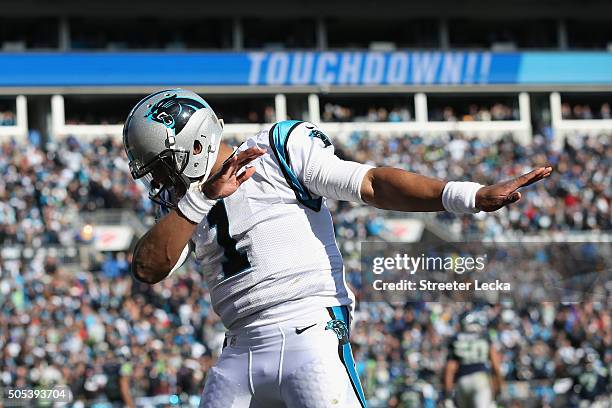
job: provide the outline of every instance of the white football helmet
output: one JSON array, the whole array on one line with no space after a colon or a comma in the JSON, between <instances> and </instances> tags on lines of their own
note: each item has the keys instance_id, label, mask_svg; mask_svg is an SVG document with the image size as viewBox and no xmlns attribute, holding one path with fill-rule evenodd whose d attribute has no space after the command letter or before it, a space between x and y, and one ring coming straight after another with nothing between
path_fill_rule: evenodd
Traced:
<instances>
[{"instance_id":1,"label":"white football helmet","mask_svg":"<svg viewBox=\"0 0 612 408\"><path fill-rule=\"evenodd\" d=\"M223 128L223 123L207 103L198 95L190 91L179 89L170 89L156 92L146 97L136 104L128 116L123 129L123 142L129 161L130 170L133 178L142 182L148 190L150 199L159 204L173 208L192 183L204 180L208 177L217 157Z\"/></svg>"}]
</instances>

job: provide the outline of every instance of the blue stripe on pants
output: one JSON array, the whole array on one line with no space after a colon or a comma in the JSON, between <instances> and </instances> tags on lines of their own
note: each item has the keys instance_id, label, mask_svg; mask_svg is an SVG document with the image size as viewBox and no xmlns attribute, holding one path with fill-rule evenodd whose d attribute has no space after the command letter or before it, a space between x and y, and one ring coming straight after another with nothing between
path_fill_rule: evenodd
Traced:
<instances>
[{"instance_id":1,"label":"blue stripe on pants","mask_svg":"<svg viewBox=\"0 0 612 408\"><path fill-rule=\"evenodd\" d=\"M349 341L344 344L340 344L338 348L340 358L348 373L354 390L363 408L366 408L366 400L364 394L356 369L351 347ZM348 331L350 331L350 325L348 308L345 306L337 306L329 308L329 309L334 319L339 320L345 323Z\"/></svg>"}]
</instances>

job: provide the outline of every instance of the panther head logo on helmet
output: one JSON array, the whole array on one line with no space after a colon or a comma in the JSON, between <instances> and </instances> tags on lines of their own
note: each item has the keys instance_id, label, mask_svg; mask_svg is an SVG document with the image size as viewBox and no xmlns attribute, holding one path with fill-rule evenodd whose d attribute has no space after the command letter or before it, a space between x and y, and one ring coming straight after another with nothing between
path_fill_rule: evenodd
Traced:
<instances>
[{"instance_id":1,"label":"panther head logo on helmet","mask_svg":"<svg viewBox=\"0 0 612 408\"><path fill-rule=\"evenodd\" d=\"M145 117L162 124L171 129L177 134L182 130L195 111L207 107L203 103L194 99L183 97L179 97L175 94L160 100L150 108Z\"/></svg>"}]
</instances>

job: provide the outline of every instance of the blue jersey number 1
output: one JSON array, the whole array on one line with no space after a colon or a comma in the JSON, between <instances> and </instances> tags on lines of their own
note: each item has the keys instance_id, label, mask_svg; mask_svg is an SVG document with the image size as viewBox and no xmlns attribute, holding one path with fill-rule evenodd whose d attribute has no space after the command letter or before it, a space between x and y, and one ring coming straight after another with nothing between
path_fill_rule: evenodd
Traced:
<instances>
[{"instance_id":1,"label":"blue jersey number 1","mask_svg":"<svg viewBox=\"0 0 612 408\"><path fill-rule=\"evenodd\" d=\"M220 199L211 209L207 216L207 220L211 229L216 227L217 235L217 243L224 249L224 260L222 264L224 276L227 278L252 267L245 252L238 251L236 247L237 241L230 236L229 229L229 222L224 202Z\"/></svg>"}]
</instances>

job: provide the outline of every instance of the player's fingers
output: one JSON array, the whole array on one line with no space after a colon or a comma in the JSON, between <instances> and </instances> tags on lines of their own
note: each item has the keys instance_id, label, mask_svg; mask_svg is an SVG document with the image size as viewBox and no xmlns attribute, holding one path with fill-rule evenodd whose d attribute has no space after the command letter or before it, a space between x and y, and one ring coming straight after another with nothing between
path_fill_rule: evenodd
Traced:
<instances>
[{"instance_id":1,"label":"player's fingers","mask_svg":"<svg viewBox=\"0 0 612 408\"><path fill-rule=\"evenodd\" d=\"M250 178L256 171L254 167L249 167L251 168L248 168L236 178L238 185L240 185Z\"/></svg>"},{"instance_id":2,"label":"player's fingers","mask_svg":"<svg viewBox=\"0 0 612 408\"><path fill-rule=\"evenodd\" d=\"M528 173L522 175L513 180L512 185L513 189L517 189L521 187L527 186L548 176L552 173L552 167L540 167Z\"/></svg>"},{"instance_id":3,"label":"player's fingers","mask_svg":"<svg viewBox=\"0 0 612 408\"><path fill-rule=\"evenodd\" d=\"M232 156L225 161L223 167L226 175L234 175L245 165L249 163L256 158L264 154L263 150L256 147L253 147Z\"/></svg>"},{"instance_id":4,"label":"player's fingers","mask_svg":"<svg viewBox=\"0 0 612 408\"><path fill-rule=\"evenodd\" d=\"M242 167L265 153L265 150L257 147L251 147L242 152L237 156L237 160L235 164L238 168Z\"/></svg>"},{"instance_id":5,"label":"player's fingers","mask_svg":"<svg viewBox=\"0 0 612 408\"><path fill-rule=\"evenodd\" d=\"M225 160L220 171L220 174L224 176L230 175L234 174L237 169L235 165L238 156L234 155Z\"/></svg>"},{"instance_id":6,"label":"player's fingers","mask_svg":"<svg viewBox=\"0 0 612 408\"><path fill-rule=\"evenodd\" d=\"M234 148L232 152L225 160L222 164L222 168L227 167L232 160L236 157L238 153L238 149L236 148Z\"/></svg>"},{"instance_id":7,"label":"player's fingers","mask_svg":"<svg viewBox=\"0 0 612 408\"><path fill-rule=\"evenodd\" d=\"M545 170L541 171L538 175L527 182L525 184L521 185L521 187L528 186L542 180L543 179L547 177L549 177L552 172L552 169L548 170L546 167Z\"/></svg>"},{"instance_id":8,"label":"player's fingers","mask_svg":"<svg viewBox=\"0 0 612 408\"><path fill-rule=\"evenodd\" d=\"M515 186L520 187L525 186L529 184L540 177L544 170L543 168L537 168L539 169L535 169L528 173L522 175L516 178L514 181Z\"/></svg>"},{"instance_id":9,"label":"player's fingers","mask_svg":"<svg viewBox=\"0 0 612 408\"><path fill-rule=\"evenodd\" d=\"M552 173L553 171L553 167L549 166L548 166L544 169L546 169L543 175L543 178L549 177Z\"/></svg>"}]
</instances>

